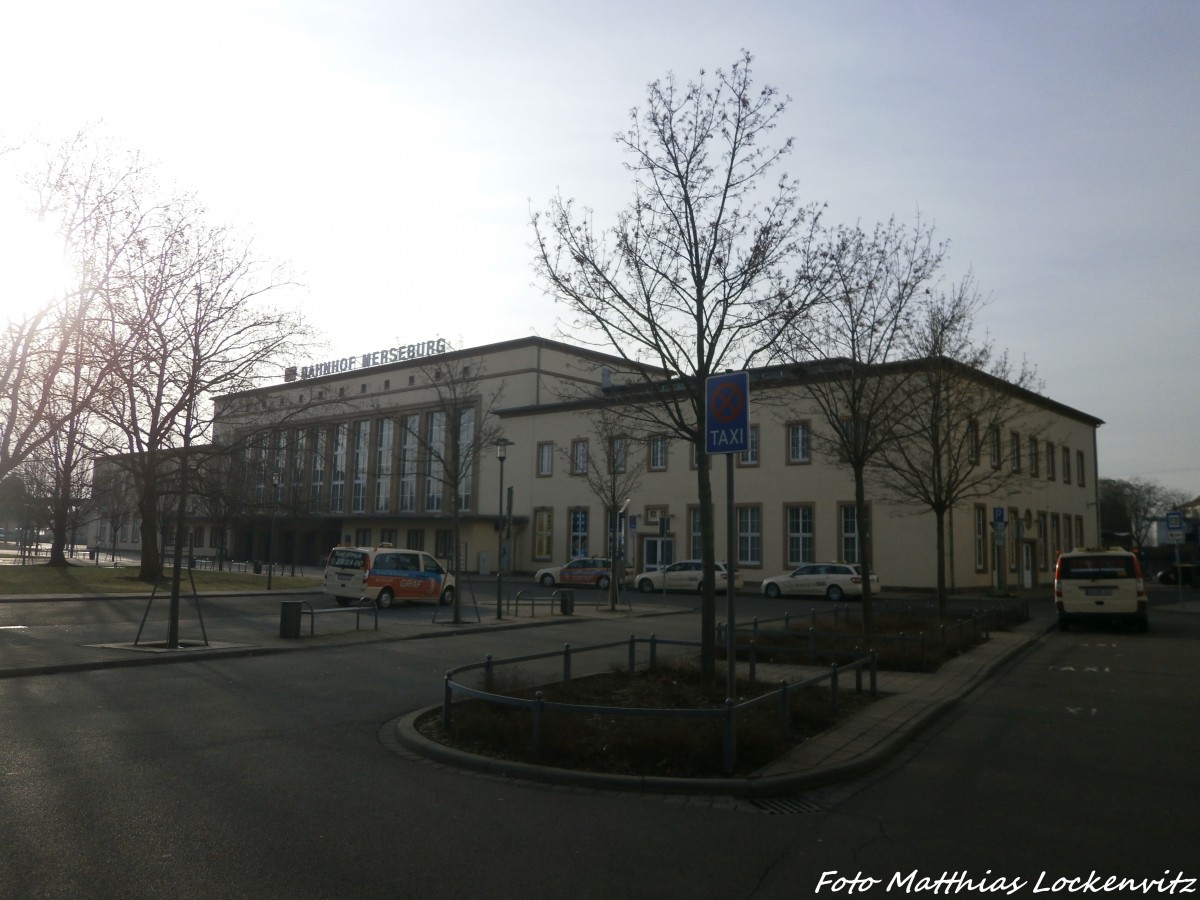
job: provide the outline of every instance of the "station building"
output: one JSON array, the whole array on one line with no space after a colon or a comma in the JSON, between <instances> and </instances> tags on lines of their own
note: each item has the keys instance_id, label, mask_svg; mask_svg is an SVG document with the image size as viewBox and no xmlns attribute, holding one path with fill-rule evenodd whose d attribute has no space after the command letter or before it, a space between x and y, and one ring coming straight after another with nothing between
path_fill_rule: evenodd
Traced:
<instances>
[{"instance_id":1,"label":"station building","mask_svg":"<svg viewBox=\"0 0 1200 900\"><path fill-rule=\"evenodd\" d=\"M192 504L194 553L221 545L233 559L267 559L316 565L337 545L373 546L382 543L428 551L445 560L454 552L453 529L456 511L462 571L528 573L581 556L610 556L618 543L631 571L701 555L696 467L712 458L638 414L648 397L677 383L668 372L547 339L531 337L456 351L434 341L291 369L280 383L216 399L214 445L234 447L244 480L233 485L238 501L220 521ZM995 495L973 497L950 512L947 521L948 582L953 589L1049 584L1058 552L1098 541L1097 418L999 381L995 389L1012 393L1014 416L980 438L976 464L1006 470ZM737 568L748 586L807 562L857 561L861 548L851 470L822 448L826 425L815 403L804 398L805 366L751 370L750 449L735 456L733 504ZM917 504L882 499L868 480L874 570L885 589L935 587L935 517ZM718 560L725 557L727 497L724 456L712 474ZM465 462L457 485L446 483L446 460ZM608 496L597 488L596 471L612 479Z\"/></svg>"}]
</instances>

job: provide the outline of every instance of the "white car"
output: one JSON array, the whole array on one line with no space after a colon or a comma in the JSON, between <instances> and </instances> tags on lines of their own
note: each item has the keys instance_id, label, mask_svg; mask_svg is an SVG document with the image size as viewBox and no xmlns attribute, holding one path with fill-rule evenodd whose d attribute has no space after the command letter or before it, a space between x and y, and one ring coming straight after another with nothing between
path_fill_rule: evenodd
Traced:
<instances>
[{"instance_id":1,"label":"white car","mask_svg":"<svg viewBox=\"0 0 1200 900\"><path fill-rule=\"evenodd\" d=\"M699 592L703 578L703 563L699 560L684 560L672 564L661 570L642 572L635 577L635 585L641 591L647 593L664 590L673 591L682 591ZM725 564L718 561L715 565L715 578L717 592L727 590L727 577ZM735 590L742 586L741 575L735 572L734 579Z\"/></svg>"},{"instance_id":2,"label":"white car","mask_svg":"<svg viewBox=\"0 0 1200 900\"><path fill-rule=\"evenodd\" d=\"M828 600L839 601L845 596L862 596L862 568L856 564L838 563L813 563L803 565L788 573L765 579L761 587L762 593L771 598L777 598L786 594L811 595L824 595ZM878 576L872 573L871 578L872 593L878 592L880 588Z\"/></svg>"}]
</instances>

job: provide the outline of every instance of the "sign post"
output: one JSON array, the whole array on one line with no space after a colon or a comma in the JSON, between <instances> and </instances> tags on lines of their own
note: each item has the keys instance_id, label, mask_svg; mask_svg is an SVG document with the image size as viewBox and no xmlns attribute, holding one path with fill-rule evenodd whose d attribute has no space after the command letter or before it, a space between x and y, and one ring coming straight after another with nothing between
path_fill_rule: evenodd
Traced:
<instances>
[{"instance_id":1,"label":"sign post","mask_svg":"<svg viewBox=\"0 0 1200 900\"><path fill-rule=\"evenodd\" d=\"M1175 562L1178 597L1181 603L1183 598L1182 586L1183 578L1181 562L1180 547L1184 538L1184 526L1182 513L1178 511L1171 511L1166 513L1166 522L1169 541L1174 544L1174 558Z\"/></svg>"},{"instance_id":2,"label":"sign post","mask_svg":"<svg viewBox=\"0 0 1200 900\"><path fill-rule=\"evenodd\" d=\"M726 556L727 602L726 650L727 654L727 698L736 698L735 586L734 579L736 552L734 510L734 463L733 454L746 452L750 449L749 430L749 375L745 371L711 376L706 379L705 404L705 451L707 455L726 454L727 509L727 552Z\"/></svg>"}]
</instances>

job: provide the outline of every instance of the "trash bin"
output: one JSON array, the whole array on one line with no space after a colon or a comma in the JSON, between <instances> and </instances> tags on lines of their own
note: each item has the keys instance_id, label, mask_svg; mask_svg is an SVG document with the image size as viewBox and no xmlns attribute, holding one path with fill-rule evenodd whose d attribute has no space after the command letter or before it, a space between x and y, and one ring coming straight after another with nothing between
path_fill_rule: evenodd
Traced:
<instances>
[{"instance_id":1,"label":"trash bin","mask_svg":"<svg viewBox=\"0 0 1200 900\"><path fill-rule=\"evenodd\" d=\"M89 557L88 555L89 560L96 560L96 549L89 549Z\"/></svg>"},{"instance_id":2,"label":"trash bin","mask_svg":"<svg viewBox=\"0 0 1200 900\"><path fill-rule=\"evenodd\" d=\"M257 575L262 574L262 563L259 561L255 561L253 564L253 574Z\"/></svg>"},{"instance_id":3,"label":"trash bin","mask_svg":"<svg viewBox=\"0 0 1200 900\"><path fill-rule=\"evenodd\" d=\"M574 593L573 589L565 589L560 591L560 612L565 615L572 615L574 608Z\"/></svg>"},{"instance_id":4,"label":"trash bin","mask_svg":"<svg viewBox=\"0 0 1200 900\"><path fill-rule=\"evenodd\" d=\"M303 601L285 600L281 602L280 619L280 638L300 638Z\"/></svg>"}]
</instances>

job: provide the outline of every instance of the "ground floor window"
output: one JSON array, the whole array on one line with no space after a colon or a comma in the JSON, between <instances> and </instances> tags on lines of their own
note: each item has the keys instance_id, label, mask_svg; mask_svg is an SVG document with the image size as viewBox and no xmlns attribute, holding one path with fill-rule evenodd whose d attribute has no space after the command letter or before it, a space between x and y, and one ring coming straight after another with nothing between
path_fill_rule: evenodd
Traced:
<instances>
[{"instance_id":1,"label":"ground floor window","mask_svg":"<svg viewBox=\"0 0 1200 900\"><path fill-rule=\"evenodd\" d=\"M546 561L552 559L553 547L553 510L543 508L535 510L534 517L534 555L535 559Z\"/></svg>"},{"instance_id":2,"label":"ground floor window","mask_svg":"<svg viewBox=\"0 0 1200 900\"><path fill-rule=\"evenodd\" d=\"M840 534L841 560L848 563L859 563L859 533L857 525L856 508L852 505L841 505L840 510Z\"/></svg>"},{"instance_id":3,"label":"ground floor window","mask_svg":"<svg viewBox=\"0 0 1200 900\"><path fill-rule=\"evenodd\" d=\"M569 555L572 559L588 555L588 511L584 509L571 509L569 513Z\"/></svg>"},{"instance_id":4,"label":"ground floor window","mask_svg":"<svg viewBox=\"0 0 1200 900\"><path fill-rule=\"evenodd\" d=\"M762 566L762 550L761 531L762 519L761 508L756 506L739 507L736 511L737 533L737 565L752 566Z\"/></svg>"},{"instance_id":5,"label":"ground floor window","mask_svg":"<svg viewBox=\"0 0 1200 900\"><path fill-rule=\"evenodd\" d=\"M453 531L450 529L438 529L435 533L435 556L444 559L452 559L453 555Z\"/></svg>"},{"instance_id":6,"label":"ground floor window","mask_svg":"<svg viewBox=\"0 0 1200 900\"><path fill-rule=\"evenodd\" d=\"M787 565L793 567L814 561L813 510L811 504L785 507L786 535L786 553Z\"/></svg>"},{"instance_id":7,"label":"ground floor window","mask_svg":"<svg viewBox=\"0 0 1200 900\"><path fill-rule=\"evenodd\" d=\"M372 540L372 533L370 528L357 528L355 531L355 546L366 547L371 546Z\"/></svg>"},{"instance_id":8,"label":"ground floor window","mask_svg":"<svg viewBox=\"0 0 1200 900\"><path fill-rule=\"evenodd\" d=\"M419 550L423 550L425 546L425 532L421 529L409 529L406 542L406 549Z\"/></svg>"},{"instance_id":9,"label":"ground floor window","mask_svg":"<svg viewBox=\"0 0 1200 900\"><path fill-rule=\"evenodd\" d=\"M987 570L987 539L988 529L987 508L982 505L976 505L974 509L973 524L974 562L976 572L983 572Z\"/></svg>"}]
</instances>

